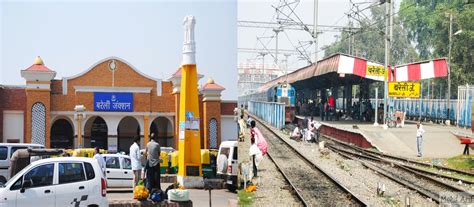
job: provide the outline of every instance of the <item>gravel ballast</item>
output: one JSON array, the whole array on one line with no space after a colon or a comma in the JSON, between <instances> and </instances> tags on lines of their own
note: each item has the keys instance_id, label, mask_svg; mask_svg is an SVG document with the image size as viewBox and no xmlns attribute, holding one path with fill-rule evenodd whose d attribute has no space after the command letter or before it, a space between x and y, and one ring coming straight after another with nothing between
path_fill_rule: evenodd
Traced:
<instances>
[{"instance_id":1,"label":"gravel ballast","mask_svg":"<svg viewBox=\"0 0 474 207\"><path fill-rule=\"evenodd\" d=\"M371 206L404 206L407 198L408 197L412 206L438 206L435 202L431 201L414 191L409 189L382 176L373 171L366 168L356 161L346 159L327 149L324 149L325 153L320 153L318 145L313 143L299 142L289 139L288 134L276 129L272 128L272 130L282 137L321 168L334 177L354 194L363 199ZM383 196L378 196L376 192L378 183L383 183L385 186L385 191Z\"/></svg>"}]
</instances>

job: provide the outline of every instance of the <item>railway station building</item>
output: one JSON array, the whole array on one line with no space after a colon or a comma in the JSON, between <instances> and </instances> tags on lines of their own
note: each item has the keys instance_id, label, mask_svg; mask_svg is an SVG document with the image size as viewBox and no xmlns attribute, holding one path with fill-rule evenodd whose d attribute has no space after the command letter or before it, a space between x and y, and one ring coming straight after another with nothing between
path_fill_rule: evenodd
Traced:
<instances>
[{"instance_id":1,"label":"railway station building","mask_svg":"<svg viewBox=\"0 0 474 207\"><path fill-rule=\"evenodd\" d=\"M117 57L110 57L97 62L77 75L60 79L55 79L56 71L47 67L41 58L37 57L31 66L19 72L26 82L25 86L0 86L0 142L33 143L43 144L48 148L78 148L78 134L81 134L83 147L99 147L113 152L122 151L127 152L133 141L133 136L142 136L142 147L149 139L149 134L153 133L159 138L159 142L162 147L171 147L178 150L178 123L181 70L179 69L166 80L158 79L144 74L132 65L124 60ZM199 87L201 148L217 148L223 140L236 140L237 133L233 113L234 108L237 107L236 101L221 101L221 92L226 89L212 79ZM198 79L202 79L204 75L198 75Z\"/></svg>"}]
</instances>

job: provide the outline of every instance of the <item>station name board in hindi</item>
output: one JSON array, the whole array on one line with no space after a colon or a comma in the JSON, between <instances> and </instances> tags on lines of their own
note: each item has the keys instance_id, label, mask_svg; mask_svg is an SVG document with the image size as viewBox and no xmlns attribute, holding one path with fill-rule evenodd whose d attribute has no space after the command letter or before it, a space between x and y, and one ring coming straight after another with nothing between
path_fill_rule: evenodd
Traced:
<instances>
[{"instance_id":1,"label":"station name board in hindi","mask_svg":"<svg viewBox=\"0 0 474 207\"><path fill-rule=\"evenodd\" d=\"M367 66L366 75L369 76L382 76L382 78L385 74L385 71L384 66L368 65Z\"/></svg>"},{"instance_id":2,"label":"station name board in hindi","mask_svg":"<svg viewBox=\"0 0 474 207\"><path fill-rule=\"evenodd\" d=\"M95 92L94 95L94 111L103 111L126 112L132 112L133 110L133 93L121 93L99 92Z\"/></svg>"},{"instance_id":3,"label":"station name board in hindi","mask_svg":"<svg viewBox=\"0 0 474 207\"><path fill-rule=\"evenodd\" d=\"M414 98L416 98L420 97L420 83L418 82L389 82L388 87L388 95L391 97Z\"/></svg>"}]
</instances>

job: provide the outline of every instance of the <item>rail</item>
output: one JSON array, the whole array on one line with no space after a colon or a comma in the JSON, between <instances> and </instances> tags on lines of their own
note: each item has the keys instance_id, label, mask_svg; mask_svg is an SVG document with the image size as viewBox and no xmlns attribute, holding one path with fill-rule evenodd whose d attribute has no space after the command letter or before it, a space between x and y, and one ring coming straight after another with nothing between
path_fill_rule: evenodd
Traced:
<instances>
[{"instance_id":1,"label":"rail","mask_svg":"<svg viewBox=\"0 0 474 207\"><path fill-rule=\"evenodd\" d=\"M404 164L388 160L382 156L378 156L366 150L360 149L354 146L340 143L341 142L336 142L347 149L343 149L337 146L328 144L328 147L345 158L359 161L365 166L381 174L390 179L418 192L423 195L440 204L441 200L439 193L445 191L456 192L464 196L469 197L474 196L473 194L461 188L451 184L449 184L442 180L438 180L436 175L434 175L428 171L417 168ZM371 161L365 161L361 159L354 159L357 157ZM380 163L387 164L387 166L380 166ZM421 180L425 182L417 182L417 180ZM387 169L387 167L391 169Z\"/></svg>"},{"instance_id":2,"label":"rail","mask_svg":"<svg viewBox=\"0 0 474 207\"><path fill-rule=\"evenodd\" d=\"M265 123L257 117L253 117L265 130L261 133L269 134L264 132L266 131L270 132L276 139L268 138L267 141L271 143L269 154L272 154L271 158L279 169L281 172L285 171L279 166L283 164L290 165L292 170L282 173L290 184L294 190L296 188L297 196L304 201L302 202L307 206L322 205L317 201L326 200L333 200L328 202L349 202L351 206L355 205L360 206L367 206L367 204L348 189L341 184L338 180L333 177L309 159L276 133ZM284 160L284 163L279 163L275 162L276 155L273 153L280 153L280 159ZM305 167L298 162L304 162L307 167L304 169L299 169ZM294 172L296 168L304 172L302 173ZM293 178L289 177L290 173L296 174ZM308 176L311 178L301 178L302 175ZM331 198L326 198L325 195L331 195ZM311 173L316 173L319 174L315 176ZM318 186L324 188L318 190ZM314 177L318 177L320 179L314 179ZM341 195L341 198L340 198L336 195ZM303 180L303 184L301 184L301 180ZM294 154L287 154L291 152ZM332 191L329 193L325 191Z\"/></svg>"}]
</instances>

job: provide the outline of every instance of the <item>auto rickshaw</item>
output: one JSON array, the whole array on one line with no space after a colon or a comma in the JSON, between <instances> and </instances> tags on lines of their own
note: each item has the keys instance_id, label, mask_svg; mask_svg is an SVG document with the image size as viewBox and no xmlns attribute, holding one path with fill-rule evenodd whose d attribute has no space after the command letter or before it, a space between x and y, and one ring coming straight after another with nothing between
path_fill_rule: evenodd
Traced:
<instances>
[{"instance_id":1,"label":"auto rickshaw","mask_svg":"<svg viewBox=\"0 0 474 207\"><path fill-rule=\"evenodd\" d=\"M78 149L74 149L72 155L74 157L84 157L93 158L94 156L94 148L80 148ZM102 154L107 154L107 150L101 149L98 151Z\"/></svg>"},{"instance_id":2,"label":"auto rickshaw","mask_svg":"<svg viewBox=\"0 0 474 207\"><path fill-rule=\"evenodd\" d=\"M9 168L10 177L12 177L31 163L37 160L53 157L61 156L65 153L63 149L17 149L13 154L11 158L11 164Z\"/></svg>"},{"instance_id":3,"label":"auto rickshaw","mask_svg":"<svg viewBox=\"0 0 474 207\"><path fill-rule=\"evenodd\" d=\"M218 152L218 150L212 149L201 149L201 155L202 173L204 178L215 178L216 176L216 159Z\"/></svg>"}]
</instances>

